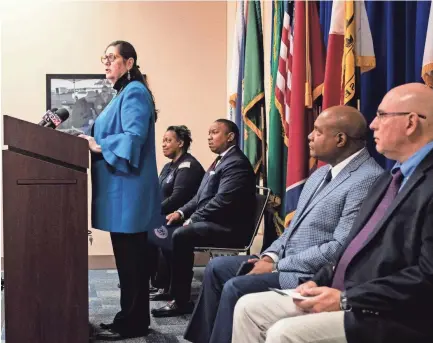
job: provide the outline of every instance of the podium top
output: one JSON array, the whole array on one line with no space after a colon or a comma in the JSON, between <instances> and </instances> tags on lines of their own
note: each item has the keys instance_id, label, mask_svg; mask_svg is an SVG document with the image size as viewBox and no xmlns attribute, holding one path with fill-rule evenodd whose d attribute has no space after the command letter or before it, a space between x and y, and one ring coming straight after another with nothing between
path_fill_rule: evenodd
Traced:
<instances>
[{"instance_id":1,"label":"podium top","mask_svg":"<svg viewBox=\"0 0 433 343\"><path fill-rule=\"evenodd\" d=\"M67 167L83 169L89 168L88 144L87 140L45 127L6 115L3 116L4 128L4 145L8 146L9 150L13 150L52 162L57 162Z\"/></svg>"}]
</instances>

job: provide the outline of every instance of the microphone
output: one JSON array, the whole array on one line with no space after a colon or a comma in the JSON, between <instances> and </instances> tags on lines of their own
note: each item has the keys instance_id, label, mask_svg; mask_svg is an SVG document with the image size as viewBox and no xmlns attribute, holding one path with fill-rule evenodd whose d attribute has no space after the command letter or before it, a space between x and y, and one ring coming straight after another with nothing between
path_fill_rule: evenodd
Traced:
<instances>
[{"instance_id":1,"label":"microphone","mask_svg":"<svg viewBox=\"0 0 433 343\"><path fill-rule=\"evenodd\" d=\"M44 114L44 115L42 119L38 124L40 126L46 126L44 125L50 122L50 121L48 113L51 112L55 112L59 109L57 108L53 108L49 110Z\"/></svg>"},{"instance_id":2,"label":"microphone","mask_svg":"<svg viewBox=\"0 0 433 343\"><path fill-rule=\"evenodd\" d=\"M47 111L46 115L48 115L48 121L44 124L42 126L55 129L63 122L69 118L69 113L66 109L62 108L54 112L50 110L48 111Z\"/></svg>"}]
</instances>

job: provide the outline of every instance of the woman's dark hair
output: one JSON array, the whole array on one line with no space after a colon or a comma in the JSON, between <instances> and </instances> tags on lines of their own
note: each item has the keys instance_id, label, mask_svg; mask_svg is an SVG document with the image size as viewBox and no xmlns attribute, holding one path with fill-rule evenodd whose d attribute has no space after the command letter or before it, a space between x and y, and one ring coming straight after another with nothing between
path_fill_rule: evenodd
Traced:
<instances>
[{"instance_id":1,"label":"woman's dark hair","mask_svg":"<svg viewBox=\"0 0 433 343\"><path fill-rule=\"evenodd\" d=\"M135 80L140 82L144 84L149 92L151 96L155 110L155 122L157 118L158 111L155 106L155 100L153 94L150 89L150 88L146 79L142 74L139 69L140 68L137 64L137 54L134 47L129 42L118 40L108 44L107 49L112 46L117 47L120 55L126 60L133 57L134 62L133 66L130 71L131 80Z\"/></svg>"},{"instance_id":2,"label":"woman's dark hair","mask_svg":"<svg viewBox=\"0 0 433 343\"><path fill-rule=\"evenodd\" d=\"M180 140L184 142L182 149L185 154L189 149L190 146L192 142L191 133L189 129L185 126L183 125L179 125L181 126L169 126L166 131L173 131L176 135L178 140Z\"/></svg>"}]
</instances>

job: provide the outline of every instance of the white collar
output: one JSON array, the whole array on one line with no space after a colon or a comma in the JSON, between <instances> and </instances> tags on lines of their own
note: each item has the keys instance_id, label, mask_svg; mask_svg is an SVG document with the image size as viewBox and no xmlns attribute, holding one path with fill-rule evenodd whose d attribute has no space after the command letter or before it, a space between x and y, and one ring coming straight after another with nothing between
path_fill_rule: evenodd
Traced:
<instances>
[{"instance_id":1,"label":"white collar","mask_svg":"<svg viewBox=\"0 0 433 343\"><path fill-rule=\"evenodd\" d=\"M236 146L237 145L234 145L230 147L220 154L219 155L221 158L225 156L230 150Z\"/></svg>"},{"instance_id":2,"label":"white collar","mask_svg":"<svg viewBox=\"0 0 433 343\"><path fill-rule=\"evenodd\" d=\"M334 179L351 161L363 151L366 149L364 148L360 150L348 157L344 160L333 167L331 169L332 178Z\"/></svg>"}]
</instances>

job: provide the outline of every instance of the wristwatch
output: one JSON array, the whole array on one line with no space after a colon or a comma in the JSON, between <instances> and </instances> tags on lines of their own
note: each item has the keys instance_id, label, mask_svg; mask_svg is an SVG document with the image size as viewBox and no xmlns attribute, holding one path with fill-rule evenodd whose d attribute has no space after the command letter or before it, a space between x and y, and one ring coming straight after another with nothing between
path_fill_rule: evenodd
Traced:
<instances>
[{"instance_id":1,"label":"wristwatch","mask_svg":"<svg viewBox=\"0 0 433 343\"><path fill-rule=\"evenodd\" d=\"M340 297L340 309L343 311L349 312L353 309L352 308L348 303L347 296L345 291L342 291Z\"/></svg>"}]
</instances>

